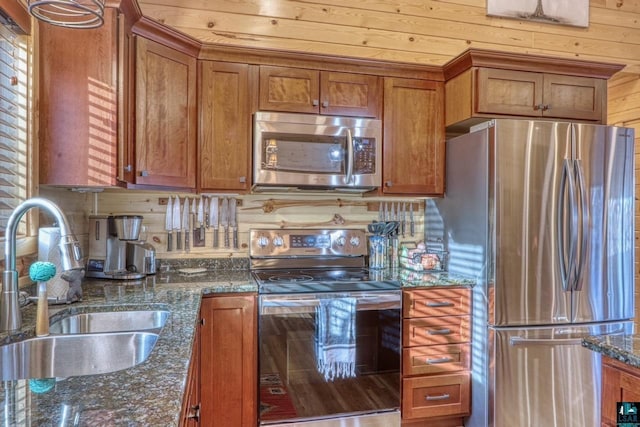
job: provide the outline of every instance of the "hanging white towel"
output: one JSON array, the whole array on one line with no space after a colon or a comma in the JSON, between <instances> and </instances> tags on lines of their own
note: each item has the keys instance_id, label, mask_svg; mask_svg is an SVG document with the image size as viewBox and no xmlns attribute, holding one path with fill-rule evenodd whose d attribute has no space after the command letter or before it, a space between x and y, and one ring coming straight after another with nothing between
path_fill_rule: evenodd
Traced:
<instances>
[{"instance_id":1,"label":"hanging white towel","mask_svg":"<svg viewBox=\"0 0 640 427\"><path fill-rule=\"evenodd\" d=\"M337 379L355 377L356 340L355 339L356 299L348 297L334 298L320 299L320 303L316 309L316 355L318 372L324 376L325 380L330 381Z\"/></svg>"}]
</instances>

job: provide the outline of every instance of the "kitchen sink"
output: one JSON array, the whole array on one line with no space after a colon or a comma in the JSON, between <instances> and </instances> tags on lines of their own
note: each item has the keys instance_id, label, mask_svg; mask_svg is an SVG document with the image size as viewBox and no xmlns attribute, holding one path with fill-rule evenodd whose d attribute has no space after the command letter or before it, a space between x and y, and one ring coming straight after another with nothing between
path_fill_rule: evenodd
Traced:
<instances>
[{"instance_id":1,"label":"kitchen sink","mask_svg":"<svg viewBox=\"0 0 640 427\"><path fill-rule=\"evenodd\" d=\"M50 328L50 334L57 334L98 333L105 332L130 331L147 331L152 330L159 331L165 324L170 312L165 310L131 310L129 311L120 311L94 312L69 315L51 323Z\"/></svg>"},{"instance_id":2,"label":"kitchen sink","mask_svg":"<svg viewBox=\"0 0 640 427\"><path fill-rule=\"evenodd\" d=\"M0 381L5 381L34 378L45 378L78 376L109 373L132 367L146 361L158 338L158 334L150 332L114 332L108 333L57 335L32 338L0 346Z\"/></svg>"}]
</instances>

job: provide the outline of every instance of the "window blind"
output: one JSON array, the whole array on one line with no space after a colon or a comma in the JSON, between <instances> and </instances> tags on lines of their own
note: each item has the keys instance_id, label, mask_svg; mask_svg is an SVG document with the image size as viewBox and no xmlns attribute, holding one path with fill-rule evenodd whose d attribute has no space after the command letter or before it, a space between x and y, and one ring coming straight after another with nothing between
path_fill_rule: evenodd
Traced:
<instances>
[{"instance_id":1,"label":"window blind","mask_svg":"<svg viewBox=\"0 0 640 427\"><path fill-rule=\"evenodd\" d=\"M0 24L0 236L4 236L8 219L13 209L27 197L27 188L28 112L28 37L17 33L7 21L2 20ZM27 232L24 219L18 230L18 235L23 235Z\"/></svg>"}]
</instances>

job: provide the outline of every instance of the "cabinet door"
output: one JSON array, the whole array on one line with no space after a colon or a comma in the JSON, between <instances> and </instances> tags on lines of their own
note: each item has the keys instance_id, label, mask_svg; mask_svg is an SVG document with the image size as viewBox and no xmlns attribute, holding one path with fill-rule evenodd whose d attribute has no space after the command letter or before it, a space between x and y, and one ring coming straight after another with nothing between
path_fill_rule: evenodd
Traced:
<instances>
[{"instance_id":1,"label":"cabinet door","mask_svg":"<svg viewBox=\"0 0 640 427\"><path fill-rule=\"evenodd\" d=\"M534 117L542 115L543 107L543 74L539 73L483 68L477 70L476 81L476 113Z\"/></svg>"},{"instance_id":2,"label":"cabinet door","mask_svg":"<svg viewBox=\"0 0 640 427\"><path fill-rule=\"evenodd\" d=\"M196 91L196 59L190 56L144 38L138 37L136 43L136 184L189 188L195 188L196 180L196 144L197 140Z\"/></svg>"},{"instance_id":3,"label":"cabinet door","mask_svg":"<svg viewBox=\"0 0 640 427\"><path fill-rule=\"evenodd\" d=\"M259 109L269 111L295 112L306 113L319 113L319 71L306 69L266 66L261 66L259 73L260 77L259 92Z\"/></svg>"},{"instance_id":4,"label":"cabinet door","mask_svg":"<svg viewBox=\"0 0 640 427\"><path fill-rule=\"evenodd\" d=\"M195 334L191 359L189 367L187 383L186 394L183 404L182 416L180 424L181 427L198 427L200 424L200 343L200 325L198 324Z\"/></svg>"},{"instance_id":5,"label":"cabinet door","mask_svg":"<svg viewBox=\"0 0 640 427\"><path fill-rule=\"evenodd\" d=\"M321 72L320 94L321 92L320 113L328 115L335 115L378 118L380 114L381 97L379 79L377 76L334 72Z\"/></svg>"},{"instance_id":6,"label":"cabinet door","mask_svg":"<svg viewBox=\"0 0 640 427\"><path fill-rule=\"evenodd\" d=\"M603 105L605 101L606 82L601 79L549 74L545 74L544 79L544 91L543 96L545 108L542 115L557 118L576 119L600 121L603 119L603 109L607 109Z\"/></svg>"},{"instance_id":7,"label":"cabinet door","mask_svg":"<svg viewBox=\"0 0 640 427\"><path fill-rule=\"evenodd\" d=\"M251 159L251 123L249 89L249 65L208 61L202 61L200 65L201 77L200 95L201 117L199 161L200 188L204 191L245 191L249 190Z\"/></svg>"},{"instance_id":8,"label":"cabinet door","mask_svg":"<svg viewBox=\"0 0 640 427\"><path fill-rule=\"evenodd\" d=\"M111 186L116 184L117 112L118 89L116 67L118 59L117 28L117 14L115 9L106 7L104 24L101 28L82 31L81 37L77 30L44 24L39 25L38 49L40 57L39 64L39 154L39 179L41 184L77 186ZM80 36L83 43L77 43Z\"/></svg>"},{"instance_id":9,"label":"cabinet door","mask_svg":"<svg viewBox=\"0 0 640 427\"><path fill-rule=\"evenodd\" d=\"M201 310L203 320L201 348L201 424L210 427L226 427L230 426L245 427L255 427L257 423L257 326L256 299L254 295L248 296L234 296L208 297L203 299Z\"/></svg>"},{"instance_id":10,"label":"cabinet door","mask_svg":"<svg viewBox=\"0 0 640 427\"><path fill-rule=\"evenodd\" d=\"M431 81L393 78L385 78L384 87L383 194L442 195L444 192L445 131L444 124L444 83Z\"/></svg>"},{"instance_id":11,"label":"cabinet door","mask_svg":"<svg viewBox=\"0 0 640 427\"><path fill-rule=\"evenodd\" d=\"M636 402L640 401L640 369L634 368L624 363L608 357L602 357L603 376L602 391L602 401L601 406L603 423L609 423L615 426L617 418L617 402Z\"/></svg>"}]
</instances>

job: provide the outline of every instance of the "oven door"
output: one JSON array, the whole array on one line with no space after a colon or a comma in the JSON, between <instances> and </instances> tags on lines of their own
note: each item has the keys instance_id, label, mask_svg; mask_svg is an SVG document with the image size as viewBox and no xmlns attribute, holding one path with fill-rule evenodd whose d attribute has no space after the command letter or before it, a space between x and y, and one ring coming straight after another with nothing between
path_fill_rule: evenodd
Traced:
<instances>
[{"instance_id":1,"label":"oven door","mask_svg":"<svg viewBox=\"0 0 640 427\"><path fill-rule=\"evenodd\" d=\"M261 295L259 300L260 424L274 424L285 421L289 422L399 411L400 403L401 307L401 290L370 292L366 291L307 294Z\"/></svg>"}]
</instances>

